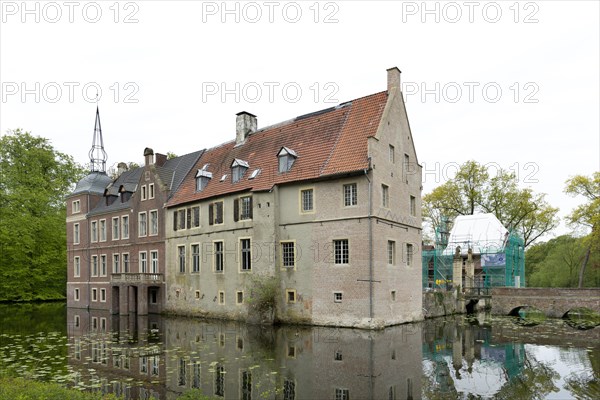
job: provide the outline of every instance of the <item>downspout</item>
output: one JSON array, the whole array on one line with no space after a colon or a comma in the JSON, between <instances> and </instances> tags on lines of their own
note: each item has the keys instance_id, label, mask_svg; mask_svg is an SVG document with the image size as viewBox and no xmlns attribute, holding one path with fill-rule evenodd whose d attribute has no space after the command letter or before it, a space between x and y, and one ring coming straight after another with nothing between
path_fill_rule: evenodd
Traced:
<instances>
[{"instance_id":1,"label":"downspout","mask_svg":"<svg viewBox=\"0 0 600 400\"><path fill-rule=\"evenodd\" d=\"M372 224L372 184L371 180L368 176L369 169L364 169L364 174L368 181L368 191L369 195L368 208L368 231L369 253L369 314L370 322L373 323L373 257ZM369 168L371 160L369 156Z\"/></svg>"}]
</instances>

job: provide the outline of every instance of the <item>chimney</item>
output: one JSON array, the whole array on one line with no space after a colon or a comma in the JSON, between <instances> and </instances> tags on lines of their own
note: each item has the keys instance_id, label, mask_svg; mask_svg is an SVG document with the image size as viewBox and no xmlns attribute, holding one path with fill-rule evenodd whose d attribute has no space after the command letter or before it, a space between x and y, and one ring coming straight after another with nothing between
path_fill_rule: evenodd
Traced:
<instances>
[{"instance_id":1,"label":"chimney","mask_svg":"<svg viewBox=\"0 0 600 400\"><path fill-rule=\"evenodd\" d=\"M249 135L257 130L257 117L250 113L243 111L236 114L236 145L239 145L243 143Z\"/></svg>"},{"instance_id":2,"label":"chimney","mask_svg":"<svg viewBox=\"0 0 600 400\"><path fill-rule=\"evenodd\" d=\"M153 164L154 162L154 154L153 149L149 148L145 148L144 153L145 162L145 166L148 166Z\"/></svg>"},{"instance_id":3,"label":"chimney","mask_svg":"<svg viewBox=\"0 0 600 400\"><path fill-rule=\"evenodd\" d=\"M122 162L119 162L117 166L117 176L119 176L123 174L124 172L128 170L128 167L126 163Z\"/></svg>"},{"instance_id":4,"label":"chimney","mask_svg":"<svg viewBox=\"0 0 600 400\"><path fill-rule=\"evenodd\" d=\"M156 153L155 156L155 161L156 165L160 167L164 165L166 163L167 159L167 155L162 154L160 153Z\"/></svg>"},{"instance_id":5,"label":"chimney","mask_svg":"<svg viewBox=\"0 0 600 400\"><path fill-rule=\"evenodd\" d=\"M388 93L392 88L396 87L394 88L400 89L400 78L401 72L397 67L393 67L388 69L387 70L387 87Z\"/></svg>"}]
</instances>

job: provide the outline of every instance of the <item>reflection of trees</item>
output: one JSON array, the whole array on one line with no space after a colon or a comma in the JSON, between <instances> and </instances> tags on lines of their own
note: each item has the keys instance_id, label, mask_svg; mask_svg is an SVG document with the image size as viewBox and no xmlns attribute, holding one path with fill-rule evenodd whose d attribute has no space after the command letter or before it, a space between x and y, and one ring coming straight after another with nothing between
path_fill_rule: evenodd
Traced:
<instances>
[{"instance_id":1,"label":"reflection of trees","mask_svg":"<svg viewBox=\"0 0 600 400\"><path fill-rule=\"evenodd\" d=\"M594 349L594 351L586 353L588 354L592 369L592 373L586 373L578 375L574 373L568 376L565 380L565 387L578 399L600 399L600 352L598 349Z\"/></svg>"},{"instance_id":2,"label":"reflection of trees","mask_svg":"<svg viewBox=\"0 0 600 400\"><path fill-rule=\"evenodd\" d=\"M454 399L458 398L458 393L453 382L448 365L445 361L441 360L432 362L432 369L424 372L422 380L422 395L424 399L435 400L439 400Z\"/></svg>"},{"instance_id":3,"label":"reflection of trees","mask_svg":"<svg viewBox=\"0 0 600 400\"><path fill-rule=\"evenodd\" d=\"M561 376L549 366L542 362L538 361L530 353L526 353L523 368L520 374L513 377L498 391L494 397L496 399L504 399L508 400L517 399L544 399L550 392L558 392L558 388L553 382Z\"/></svg>"}]
</instances>

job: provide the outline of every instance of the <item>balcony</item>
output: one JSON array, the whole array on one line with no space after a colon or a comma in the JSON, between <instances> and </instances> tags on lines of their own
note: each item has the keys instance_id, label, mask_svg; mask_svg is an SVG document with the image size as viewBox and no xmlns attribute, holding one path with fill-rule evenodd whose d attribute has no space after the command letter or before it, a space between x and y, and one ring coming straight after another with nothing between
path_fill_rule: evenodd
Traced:
<instances>
[{"instance_id":1,"label":"balcony","mask_svg":"<svg viewBox=\"0 0 600 400\"><path fill-rule=\"evenodd\" d=\"M144 284L160 284L164 282L164 274L154 273L115 273L111 275L111 282L114 283Z\"/></svg>"}]
</instances>

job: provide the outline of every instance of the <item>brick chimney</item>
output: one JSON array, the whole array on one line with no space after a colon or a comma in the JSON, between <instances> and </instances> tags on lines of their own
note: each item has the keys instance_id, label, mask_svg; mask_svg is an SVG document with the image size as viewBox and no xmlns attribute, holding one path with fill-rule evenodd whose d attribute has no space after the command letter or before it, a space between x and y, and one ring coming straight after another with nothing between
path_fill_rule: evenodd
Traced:
<instances>
[{"instance_id":1,"label":"brick chimney","mask_svg":"<svg viewBox=\"0 0 600 400\"><path fill-rule=\"evenodd\" d=\"M154 153L153 149L149 148L145 148L144 153L145 162L145 166L148 166L154 164Z\"/></svg>"},{"instance_id":2,"label":"brick chimney","mask_svg":"<svg viewBox=\"0 0 600 400\"><path fill-rule=\"evenodd\" d=\"M243 111L236 114L236 145L239 145L243 143L249 135L257 130L257 117L250 113Z\"/></svg>"},{"instance_id":3,"label":"brick chimney","mask_svg":"<svg viewBox=\"0 0 600 400\"><path fill-rule=\"evenodd\" d=\"M394 87L400 89L400 85L401 81L400 80L401 72L397 67L393 67L388 69L387 70L387 88L388 92Z\"/></svg>"},{"instance_id":4,"label":"brick chimney","mask_svg":"<svg viewBox=\"0 0 600 400\"><path fill-rule=\"evenodd\" d=\"M167 159L167 155L159 153L156 153L155 156L155 161L156 165L160 167L164 165L166 163Z\"/></svg>"}]
</instances>

